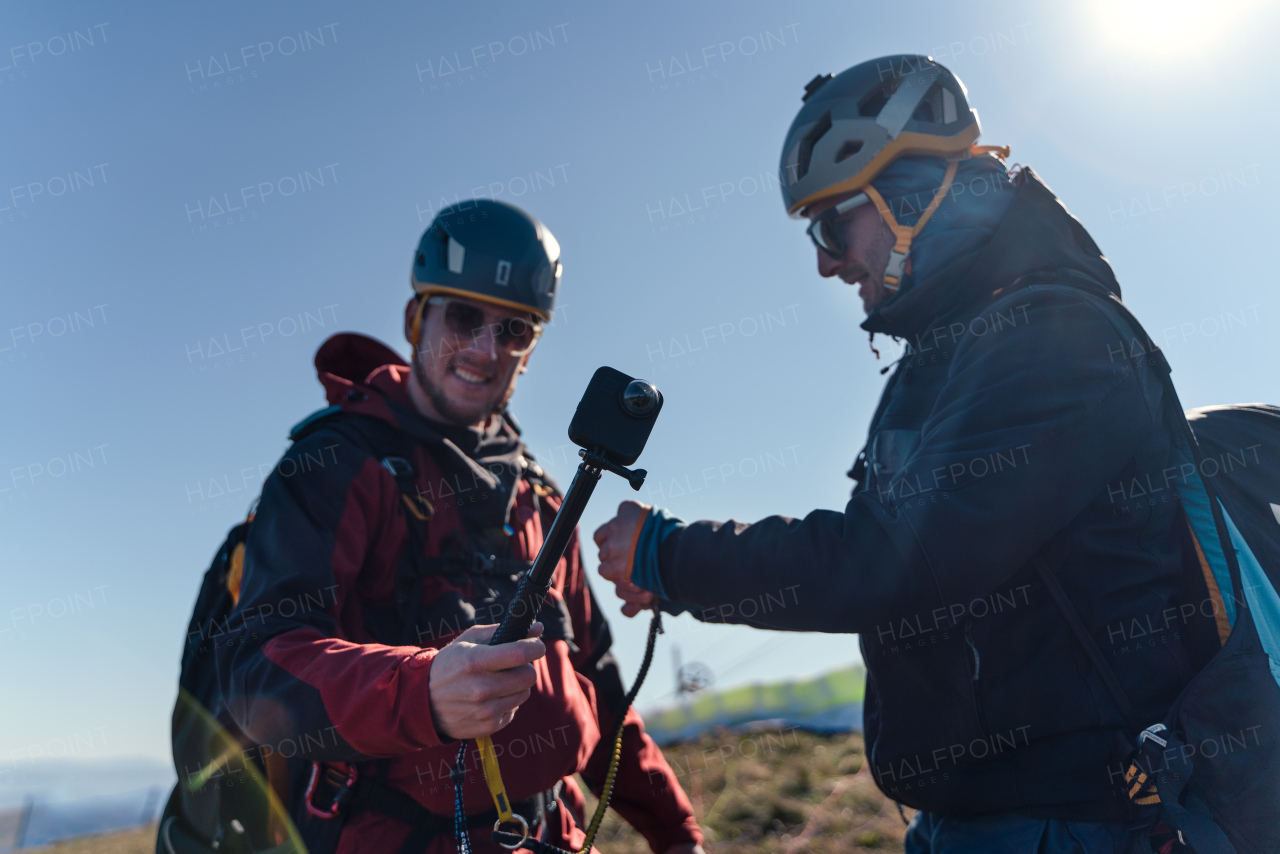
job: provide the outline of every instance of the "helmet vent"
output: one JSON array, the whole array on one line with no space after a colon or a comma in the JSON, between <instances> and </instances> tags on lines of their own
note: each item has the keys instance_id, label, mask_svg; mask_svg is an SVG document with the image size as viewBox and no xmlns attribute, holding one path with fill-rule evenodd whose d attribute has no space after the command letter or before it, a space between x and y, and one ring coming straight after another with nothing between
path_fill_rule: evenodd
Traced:
<instances>
[{"instance_id":1,"label":"helmet vent","mask_svg":"<svg viewBox=\"0 0 1280 854\"><path fill-rule=\"evenodd\" d=\"M869 93L860 101L858 111L861 117L877 118L887 102L897 90L903 78L895 76L885 81L883 85Z\"/></svg>"},{"instance_id":2,"label":"helmet vent","mask_svg":"<svg viewBox=\"0 0 1280 854\"><path fill-rule=\"evenodd\" d=\"M461 274L463 271L466 251L464 246L450 237L447 244L447 265L450 273Z\"/></svg>"},{"instance_id":3,"label":"helmet vent","mask_svg":"<svg viewBox=\"0 0 1280 854\"><path fill-rule=\"evenodd\" d=\"M913 112L911 120L934 124L949 125L957 120L957 108L955 95L939 82L934 82Z\"/></svg>"},{"instance_id":4,"label":"helmet vent","mask_svg":"<svg viewBox=\"0 0 1280 854\"><path fill-rule=\"evenodd\" d=\"M850 140L843 143L835 158L835 162L839 163L859 153L863 147L863 141L859 140Z\"/></svg>"},{"instance_id":5,"label":"helmet vent","mask_svg":"<svg viewBox=\"0 0 1280 854\"><path fill-rule=\"evenodd\" d=\"M935 82L926 93L912 114L912 120L930 123L945 123L944 89L940 84ZM954 105L951 110L954 114Z\"/></svg>"},{"instance_id":6,"label":"helmet vent","mask_svg":"<svg viewBox=\"0 0 1280 854\"><path fill-rule=\"evenodd\" d=\"M808 131L800 142L798 153L797 173L793 182L802 178L808 173L813 149L817 143L832 127L831 115L829 111L822 115Z\"/></svg>"}]
</instances>

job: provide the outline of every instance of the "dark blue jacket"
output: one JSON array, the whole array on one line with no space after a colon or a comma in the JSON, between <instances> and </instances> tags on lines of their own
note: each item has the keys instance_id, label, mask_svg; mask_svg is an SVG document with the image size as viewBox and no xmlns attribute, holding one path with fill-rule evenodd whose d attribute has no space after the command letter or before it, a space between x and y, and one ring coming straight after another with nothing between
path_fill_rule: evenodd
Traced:
<instances>
[{"instance_id":1,"label":"dark blue jacket","mask_svg":"<svg viewBox=\"0 0 1280 854\"><path fill-rule=\"evenodd\" d=\"M818 510L801 519L770 517L754 524L699 522L675 530L661 545L660 573L669 599L692 604L699 619L745 623L771 629L859 634L869 674L865 716L868 758L882 791L900 802L936 812L964 814L1009 811L1086 820L1124 819L1117 738L1132 735L1029 561L1038 552L1054 571L1142 716L1154 723L1215 647L1213 613L1204 613L1205 590L1184 580L1197 566L1176 497L1177 471L1161 418L1161 386L1131 334L1096 293L1120 295L1113 273L1088 234L1029 169L1022 170L1004 218L983 246L926 276L871 313L863 328L904 338L910 344L883 395L852 477L859 481L844 511Z\"/></svg>"}]
</instances>

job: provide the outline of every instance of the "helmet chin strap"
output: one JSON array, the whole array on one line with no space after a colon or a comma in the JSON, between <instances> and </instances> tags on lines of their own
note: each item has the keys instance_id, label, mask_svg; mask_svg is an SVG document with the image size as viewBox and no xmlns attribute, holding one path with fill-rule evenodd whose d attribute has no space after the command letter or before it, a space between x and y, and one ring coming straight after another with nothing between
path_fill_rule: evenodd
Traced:
<instances>
[{"instance_id":1,"label":"helmet chin strap","mask_svg":"<svg viewBox=\"0 0 1280 854\"><path fill-rule=\"evenodd\" d=\"M923 229L949 190L957 170L959 160L991 153L1004 162L1010 155L1010 146L980 145L971 145L969 149L950 161L939 188L913 228L898 224L881 195L870 183L861 190L876 206L882 218L895 236L895 243L884 276L885 289L895 294L900 286L912 241Z\"/></svg>"},{"instance_id":2,"label":"helmet chin strap","mask_svg":"<svg viewBox=\"0 0 1280 854\"><path fill-rule=\"evenodd\" d=\"M863 191L875 205L883 220L894 235L895 241L883 279L886 290L894 293L898 292L913 238L921 232L941 203L952 183L958 167L958 161L952 160L948 165L940 186L917 222L913 227L899 224L879 192L870 184L864 187Z\"/></svg>"},{"instance_id":3,"label":"helmet chin strap","mask_svg":"<svg viewBox=\"0 0 1280 854\"><path fill-rule=\"evenodd\" d=\"M411 325L411 352L410 356L411 374L413 378L419 385L425 394L426 388L425 377L423 376L420 361L420 343L422 319L427 305L427 300L425 296L419 295L419 303L414 312Z\"/></svg>"},{"instance_id":4,"label":"helmet chin strap","mask_svg":"<svg viewBox=\"0 0 1280 854\"><path fill-rule=\"evenodd\" d=\"M410 333L412 339L411 343L416 353L421 331L421 324L427 303L427 298L423 295L418 295L418 305L414 312L412 320Z\"/></svg>"}]
</instances>

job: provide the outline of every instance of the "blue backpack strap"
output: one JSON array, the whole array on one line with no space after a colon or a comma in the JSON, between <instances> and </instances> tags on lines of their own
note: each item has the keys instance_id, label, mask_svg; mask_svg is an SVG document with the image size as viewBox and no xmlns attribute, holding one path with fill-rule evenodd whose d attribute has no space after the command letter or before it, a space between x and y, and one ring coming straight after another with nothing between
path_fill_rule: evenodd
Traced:
<instances>
[{"instance_id":1,"label":"blue backpack strap","mask_svg":"<svg viewBox=\"0 0 1280 854\"><path fill-rule=\"evenodd\" d=\"M1157 373L1163 389L1163 416L1176 448L1194 468L1181 492L1187 519L1227 596L1234 600L1232 630L1224 647L1174 701L1164 721L1142 730L1126 776L1130 799L1140 807L1159 809L1184 843L1205 854L1237 854L1237 850L1273 850L1280 837L1275 824L1275 809L1280 806L1280 785L1275 778L1280 752L1273 734L1248 745L1252 751L1204 750L1229 719L1234 727L1242 713L1248 722L1273 720L1280 705L1280 693L1264 679L1275 674L1274 660L1265 653L1247 590L1243 587L1241 562L1257 560L1228 515L1227 506L1211 478L1201 476L1205 457L1180 403L1163 354L1120 300L1093 282L1086 281L1081 287L1118 320L1118 329L1133 333ZM1118 704L1124 709L1127 698L1088 632L1076 629L1080 619L1070 601L1053 596ZM1056 580L1037 564L1052 593ZM1229 778L1257 774L1251 782ZM1262 616L1265 620L1268 604L1263 603Z\"/></svg>"},{"instance_id":2,"label":"blue backpack strap","mask_svg":"<svg viewBox=\"0 0 1280 854\"><path fill-rule=\"evenodd\" d=\"M343 412L343 408L337 405L333 405L314 412L296 424L290 429L288 437L291 442L296 442L318 428L322 423Z\"/></svg>"},{"instance_id":3,"label":"blue backpack strap","mask_svg":"<svg viewBox=\"0 0 1280 854\"><path fill-rule=\"evenodd\" d=\"M1216 822L1209 807L1192 791L1184 792L1196 769L1189 756L1194 755L1194 749L1187 751L1185 741L1170 733L1159 755L1167 766L1154 776L1154 783L1159 795L1161 806L1172 820L1180 841L1189 844L1188 837L1193 840L1195 854L1238 854L1237 850Z\"/></svg>"}]
</instances>

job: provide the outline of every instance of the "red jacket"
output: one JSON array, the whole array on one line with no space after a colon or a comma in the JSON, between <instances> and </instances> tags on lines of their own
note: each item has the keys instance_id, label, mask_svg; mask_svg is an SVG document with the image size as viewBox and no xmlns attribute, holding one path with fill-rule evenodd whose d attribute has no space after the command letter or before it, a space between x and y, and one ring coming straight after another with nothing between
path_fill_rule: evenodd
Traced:
<instances>
[{"instance_id":1,"label":"red jacket","mask_svg":"<svg viewBox=\"0 0 1280 854\"><path fill-rule=\"evenodd\" d=\"M428 573L422 587L423 614L412 645L397 645L401 627L395 600L397 571L410 531L399 487L381 461L324 426L294 444L267 479L246 546L240 596L228 635L217 647L218 670L229 712L243 730L261 745L293 745L294 757L317 762L351 762L363 776L386 768L386 781L438 815L452 816L454 797L448 773L457 755L457 743L437 733L429 702L429 678L435 653L469 625L501 620L498 609L467 610L484 597L483 580ZM566 781L550 830L574 848L582 844L582 795L570 776L580 771L595 791L604 779L613 714L625 692L610 647L609 628L588 586L576 533L554 575L552 606L564 616L562 629L548 632L546 657L535 663L538 683L509 726L493 735L509 796L516 802ZM508 558L532 561L542 542L543 524L560 500L523 477L481 479L458 476L459 447L477 438L484 447L515 447L515 466L528 464L512 428L496 415L489 430L467 436L417 417L407 396L408 366L387 347L362 335L340 334L328 340L317 353L316 366L330 404L386 420L411 436L442 435L456 439L451 446L410 441L418 490L435 508L426 526L426 557L445 555L463 535L462 517L478 502L506 511ZM702 841L689 801L633 709L627 713L622 758L611 803L659 852L676 843ZM410 828L372 809L354 814L342 831L338 852L396 852ZM474 758L470 759L464 797L469 814L492 809L493 803ZM454 851L453 837L441 833L428 850L433 854ZM474 831L477 849L489 850L488 831ZM505 529L488 529L489 543Z\"/></svg>"}]
</instances>

